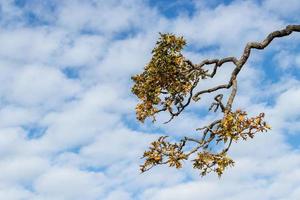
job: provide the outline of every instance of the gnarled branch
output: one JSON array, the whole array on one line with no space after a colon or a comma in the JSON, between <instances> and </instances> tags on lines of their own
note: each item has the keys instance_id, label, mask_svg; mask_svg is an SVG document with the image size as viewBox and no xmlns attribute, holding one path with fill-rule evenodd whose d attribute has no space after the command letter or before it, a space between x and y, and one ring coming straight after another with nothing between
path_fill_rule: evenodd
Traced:
<instances>
[{"instance_id":1,"label":"gnarled branch","mask_svg":"<svg viewBox=\"0 0 300 200\"><path fill-rule=\"evenodd\" d=\"M284 37L289 35L293 32L300 32L300 25L288 25L284 29L272 32L261 42L251 42L246 45L240 58L228 57L221 59L208 59L204 60L197 65L182 56L181 51L186 42L182 37L177 37L171 34L162 34L153 51L153 57L149 64L145 67L145 71L141 74L133 77L135 84L132 90L143 102L137 106L137 115L139 120L143 122L145 118L156 114L163 111L167 111L171 116L170 121L181 113L191 102L191 100L198 101L201 95L218 91L222 89L231 89L231 92L224 107L223 101L223 94L216 95L212 104L209 110L214 108L215 113L219 107L223 114L222 118L214 121L208 125L197 129L203 135L198 138L185 137L178 143L171 143L166 140L166 136L160 138L156 141L152 142L149 150L145 152L143 156L146 160L141 167L142 172L146 171L157 165L167 164L171 167L181 168L183 161L188 159L192 154L197 153L196 159L192 160L194 168L199 169L203 176L212 171L221 176L225 168L233 165L234 161L227 157L227 153L233 141L245 140L249 138L253 138L257 132L264 132L271 128L263 119L265 113L261 113L255 117L248 118L246 112L240 110L232 111L232 105L237 92L237 78L240 71L247 61L251 53L252 48L261 50L265 48L276 38ZM218 68L226 63L231 63L235 66L227 84L223 84L199 91L193 94L198 82L202 79L213 78L217 72ZM211 73L203 67L207 65L214 65ZM192 148L186 148L188 142L196 146ZM218 152L216 145L223 147Z\"/></svg>"}]
</instances>

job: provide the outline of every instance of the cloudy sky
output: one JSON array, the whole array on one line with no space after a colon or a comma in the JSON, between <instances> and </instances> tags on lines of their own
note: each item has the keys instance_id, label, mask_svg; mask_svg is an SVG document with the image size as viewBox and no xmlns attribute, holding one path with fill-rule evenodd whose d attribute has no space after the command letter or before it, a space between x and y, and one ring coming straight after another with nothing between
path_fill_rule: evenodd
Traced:
<instances>
[{"instance_id":1,"label":"cloudy sky","mask_svg":"<svg viewBox=\"0 0 300 200\"><path fill-rule=\"evenodd\" d=\"M136 120L134 110L137 100L130 92L132 84L130 77L141 72L151 57L151 51L160 32L171 32L186 37L188 44L183 54L196 63L206 58L221 58L227 56L240 56L247 41L260 41L270 32L284 27L289 24L300 24L300 0L256 0L249 1L237 0L123 0L0 0L0 199L13 200L183 200L206 199L243 200L298 200L300 195L300 33L294 33L288 37L276 40L264 51L254 51L238 79L240 88L233 108L246 109L251 116L264 111L272 130L267 133L261 134L251 141L234 144L229 154L236 162L235 167L228 169L220 180L214 173L203 178L188 163L180 170L159 166L144 174L139 174L140 157L150 142L161 135L179 136L196 134L195 128L203 126L215 117L205 111L212 99L208 97L201 102L193 104L178 118L165 126L164 115L153 125L150 121L140 125ZM200 83L203 87L226 82L232 66L226 64L214 81Z\"/></svg>"}]
</instances>

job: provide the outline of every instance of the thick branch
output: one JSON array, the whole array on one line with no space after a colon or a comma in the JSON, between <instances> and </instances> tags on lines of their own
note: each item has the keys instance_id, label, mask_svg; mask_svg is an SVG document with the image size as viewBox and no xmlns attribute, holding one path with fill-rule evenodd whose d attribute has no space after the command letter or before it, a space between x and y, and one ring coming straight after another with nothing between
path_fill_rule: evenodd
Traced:
<instances>
[{"instance_id":1,"label":"thick branch","mask_svg":"<svg viewBox=\"0 0 300 200\"><path fill-rule=\"evenodd\" d=\"M197 92L194 96L193 99L197 101L198 100L200 95L206 93L210 93L218 90L227 88L227 89L231 87L233 83L234 78L235 79L242 68L247 61L250 55L251 51L252 48L261 50L265 48L271 43L274 38L282 37L290 35L293 32L300 32L300 25L288 25L286 28L278 31L275 31L271 33L261 42L251 42L247 44L242 55L238 61L234 57L230 57L219 60L224 62L219 62L222 64L215 67L211 77L213 77L215 73L217 67L218 67L225 63L225 61L230 62L230 61L236 66L233 71L231 75L231 77L228 83L229 84L225 84L221 85L208 89ZM207 63L209 64L210 62L215 63L212 61L216 61L216 59L212 59L214 60L205 60L198 65L202 66Z\"/></svg>"},{"instance_id":2,"label":"thick branch","mask_svg":"<svg viewBox=\"0 0 300 200\"><path fill-rule=\"evenodd\" d=\"M227 102L227 104L225 110L226 111L230 111L232 106L233 101L235 97L237 90L237 80L235 79L233 79L232 83L233 81L232 87L232 91Z\"/></svg>"}]
</instances>

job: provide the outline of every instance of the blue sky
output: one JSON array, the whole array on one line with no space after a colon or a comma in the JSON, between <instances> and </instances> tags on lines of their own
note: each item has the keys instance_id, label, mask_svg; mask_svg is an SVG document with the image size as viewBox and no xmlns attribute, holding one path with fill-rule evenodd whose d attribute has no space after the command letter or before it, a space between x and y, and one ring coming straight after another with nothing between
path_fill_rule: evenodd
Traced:
<instances>
[{"instance_id":1,"label":"blue sky","mask_svg":"<svg viewBox=\"0 0 300 200\"><path fill-rule=\"evenodd\" d=\"M264 111L272 130L267 133L258 135L253 140L234 144L229 154L236 162L235 167L228 169L220 180L214 173L202 179L187 161L181 171L163 166L157 167L144 174L139 174L140 157L150 142L162 134L177 138L187 135L195 135L195 128L203 126L219 116L206 111L214 96L208 95L199 102L191 104L187 110L169 124L162 124L169 117L162 113L154 125L149 120L144 124L137 123L134 108L138 100L129 92L132 85L130 77L141 72L151 57L151 51L160 32L169 32L184 36L188 44L183 53L196 64L207 58L220 58L228 56L240 56L246 43L250 41L260 41L270 32L284 28L287 24L299 24L300 0L287 0L283 5L281 0L243 1L206 1L104 0L0 0L0 171L0 199L11 200L103 200L158 200L227 199L297 200L300 195L300 114L300 33L294 33L289 37L276 40L264 51L254 51L238 78L239 91L233 108L246 109L251 116ZM231 65L224 65L214 80L201 82L198 89L227 82L232 69Z\"/></svg>"}]
</instances>

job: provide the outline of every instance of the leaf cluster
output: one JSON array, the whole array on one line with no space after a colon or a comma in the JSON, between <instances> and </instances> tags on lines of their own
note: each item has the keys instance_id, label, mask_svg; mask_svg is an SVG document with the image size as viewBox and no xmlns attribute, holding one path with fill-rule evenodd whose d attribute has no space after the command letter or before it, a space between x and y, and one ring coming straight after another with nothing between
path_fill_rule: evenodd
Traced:
<instances>
[{"instance_id":1,"label":"leaf cluster","mask_svg":"<svg viewBox=\"0 0 300 200\"><path fill-rule=\"evenodd\" d=\"M198 153L196 159L193 160L193 168L199 169L201 171L201 175L204 176L208 173L212 172L216 172L219 177L221 176L226 168L234 165L234 161L226 155L226 152L223 152L216 154L209 152L206 151Z\"/></svg>"},{"instance_id":2,"label":"leaf cluster","mask_svg":"<svg viewBox=\"0 0 300 200\"><path fill-rule=\"evenodd\" d=\"M218 137L217 142L222 141L225 143L229 140L233 140L236 141L240 139L241 138L245 141L248 137L253 138L255 133L260 132L266 132L270 127L263 119L265 114L261 112L258 116L250 118L247 118L247 113L244 111L238 110L234 112L226 112L222 120L217 128L213 133L214 134L218 135Z\"/></svg>"},{"instance_id":3,"label":"leaf cluster","mask_svg":"<svg viewBox=\"0 0 300 200\"><path fill-rule=\"evenodd\" d=\"M151 143L149 150L144 152L143 157L145 160L144 164L140 166L141 172L144 172L159 164L167 164L171 167L181 168L183 161L188 159L192 154L197 153L196 158L192 160L194 168L200 170L200 174L203 176L211 172L216 172L220 178L226 168L234 165L234 161L226 155L233 141L237 142L240 139L245 140L248 138L253 138L256 132L265 132L271 127L263 120L264 114L262 113L254 117L248 118L245 111L238 110L234 112L226 112L221 120L218 120L205 127L198 129L202 131L202 137L198 139L185 137L178 143L171 143L165 140L168 136L162 136L157 140ZM185 150L186 144L188 141L196 144L192 150ZM218 151L215 150L218 143L222 143L223 148Z\"/></svg>"},{"instance_id":4,"label":"leaf cluster","mask_svg":"<svg viewBox=\"0 0 300 200\"><path fill-rule=\"evenodd\" d=\"M164 136L161 136L157 141L153 141L150 146L148 151L144 151L143 158L147 158L144 164L140 166L141 173L142 172L144 172L156 165L161 164L166 164L168 163L170 167L176 167L177 169L182 167L182 163L180 161L185 160L189 157L182 151L183 146L185 145L183 141L179 143L175 143L173 144L164 140L168 137Z\"/></svg>"},{"instance_id":5,"label":"leaf cluster","mask_svg":"<svg viewBox=\"0 0 300 200\"><path fill-rule=\"evenodd\" d=\"M155 47L152 52L152 57L149 63L145 67L143 73L133 76L132 79L135 83L131 90L142 102L137 105L136 108L137 119L142 122L148 117L152 117L161 109L172 111L172 105L182 104L186 95L189 93L192 87L197 80L199 73L192 70L192 66L187 62L185 60L181 52L187 42L181 37L177 37L172 34L160 34L160 37L157 42Z\"/></svg>"}]
</instances>

